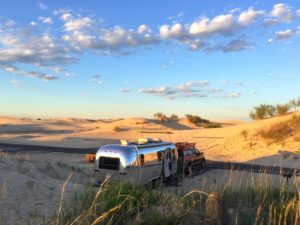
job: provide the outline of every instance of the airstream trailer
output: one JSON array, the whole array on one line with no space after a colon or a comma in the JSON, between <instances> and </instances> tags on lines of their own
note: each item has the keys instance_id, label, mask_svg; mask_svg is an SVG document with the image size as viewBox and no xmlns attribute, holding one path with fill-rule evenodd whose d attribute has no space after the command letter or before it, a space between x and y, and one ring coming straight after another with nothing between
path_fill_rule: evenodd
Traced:
<instances>
[{"instance_id":1,"label":"airstream trailer","mask_svg":"<svg viewBox=\"0 0 300 225\"><path fill-rule=\"evenodd\" d=\"M168 178L177 172L177 163L178 157L176 147L172 142L164 142L158 139L146 138L138 139L138 142L129 142L125 140L121 140L121 144L113 144L101 146L99 150L97 151L94 166L94 171L97 172L96 176L98 181L100 182L109 176L111 180L123 180L130 181L142 184L146 184L160 178Z\"/></svg>"}]
</instances>

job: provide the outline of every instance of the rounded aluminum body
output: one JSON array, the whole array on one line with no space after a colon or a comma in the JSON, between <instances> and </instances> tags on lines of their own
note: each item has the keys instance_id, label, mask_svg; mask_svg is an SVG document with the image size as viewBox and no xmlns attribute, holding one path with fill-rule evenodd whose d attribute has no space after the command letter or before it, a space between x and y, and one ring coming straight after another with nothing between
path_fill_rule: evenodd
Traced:
<instances>
[{"instance_id":1,"label":"rounded aluminum body","mask_svg":"<svg viewBox=\"0 0 300 225\"><path fill-rule=\"evenodd\" d=\"M97 174L100 181L109 176L112 180L126 180L136 182L143 184L147 183L162 176L168 177L177 172L177 161L178 157L176 148L174 144L169 142L156 142L158 143L138 144L120 145L114 144L101 146L96 154L94 170L98 172Z\"/></svg>"}]
</instances>

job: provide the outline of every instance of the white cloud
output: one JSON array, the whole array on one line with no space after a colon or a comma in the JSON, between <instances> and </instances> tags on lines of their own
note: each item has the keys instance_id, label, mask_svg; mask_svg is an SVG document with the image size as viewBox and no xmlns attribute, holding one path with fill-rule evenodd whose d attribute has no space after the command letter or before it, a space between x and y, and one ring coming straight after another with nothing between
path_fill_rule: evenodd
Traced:
<instances>
[{"instance_id":1,"label":"white cloud","mask_svg":"<svg viewBox=\"0 0 300 225\"><path fill-rule=\"evenodd\" d=\"M296 15L299 16L300 16L300 10L299 8L296 12Z\"/></svg>"},{"instance_id":2,"label":"white cloud","mask_svg":"<svg viewBox=\"0 0 300 225\"><path fill-rule=\"evenodd\" d=\"M232 14L228 14L224 15L219 15L210 20L207 17L201 18L197 21L191 24L189 28L189 33L193 35L210 35L217 34L228 35L234 31L236 29L234 18Z\"/></svg>"},{"instance_id":3,"label":"white cloud","mask_svg":"<svg viewBox=\"0 0 300 225\"><path fill-rule=\"evenodd\" d=\"M88 17L84 17L82 18L78 18L67 21L64 25L65 30L68 31L79 31L84 28L89 27L91 26L92 22L92 20Z\"/></svg>"},{"instance_id":4,"label":"white cloud","mask_svg":"<svg viewBox=\"0 0 300 225\"><path fill-rule=\"evenodd\" d=\"M67 13L63 13L60 18L64 21L68 21L72 19L73 17L70 13L66 12Z\"/></svg>"},{"instance_id":5,"label":"white cloud","mask_svg":"<svg viewBox=\"0 0 300 225\"><path fill-rule=\"evenodd\" d=\"M29 77L37 78L41 80L48 81L57 80L58 78L57 76L50 74L48 74L40 72L32 71L28 71L30 72L26 72L25 75Z\"/></svg>"},{"instance_id":6,"label":"white cloud","mask_svg":"<svg viewBox=\"0 0 300 225\"><path fill-rule=\"evenodd\" d=\"M148 94L152 95L169 99L182 98L189 98L193 97L198 98L208 97L210 95L214 95L217 93L222 93L223 91L224 90L220 89L209 87L209 82L205 80L203 81L190 81L186 82L174 87L168 86L164 86L153 88L142 88L138 90L139 93Z\"/></svg>"},{"instance_id":7,"label":"white cloud","mask_svg":"<svg viewBox=\"0 0 300 225\"><path fill-rule=\"evenodd\" d=\"M287 39L289 38L293 35L293 31L289 29L288 30L280 31L276 32L275 35L277 39Z\"/></svg>"},{"instance_id":8,"label":"white cloud","mask_svg":"<svg viewBox=\"0 0 300 225\"><path fill-rule=\"evenodd\" d=\"M149 29L148 26L147 26L143 24L139 26L137 30L137 33L141 34L144 33Z\"/></svg>"},{"instance_id":9,"label":"white cloud","mask_svg":"<svg viewBox=\"0 0 300 225\"><path fill-rule=\"evenodd\" d=\"M275 41L273 40L275 39L269 38L267 42L269 43L267 44L271 44Z\"/></svg>"},{"instance_id":10,"label":"white cloud","mask_svg":"<svg viewBox=\"0 0 300 225\"><path fill-rule=\"evenodd\" d=\"M252 23L265 12L261 11L255 11L253 7L250 7L248 10L244 11L239 15L238 20L239 24L244 25L242 26L246 26Z\"/></svg>"},{"instance_id":11,"label":"white cloud","mask_svg":"<svg viewBox=\"0 0 300 225\"><path fill-rule=\"evenodd\" d=\"M34 21L33 21L29 23L31 24L29 25L33 26L37 26L37 23Z\"/></svg>"},{"instance_id":12,"label":"white cloud","mask_svg":"<svg viewBox=\"0 0 300 225\"><path fill-rule=\"evenodd\" d=\"M119 92L124 93L129 93L130 91L130 89L128 88L121 88L120 87Z\"/></svg>"},{"instance_id":13,"label":"white cloud","mask_svg":"<svg viewBox=\"0 0 300 225\"><path fill-rule=\"evenodd\" d=\"M42 20L42 23L49 24L53 24L53 22L52 18L48 17L40 17L38 18L41 22Z\"/></svg>"},{"instance_id":14,"label":"white cloud","mask_svg":"<svg viewBox=\"0 0 300 225\"><path fill-rule=\"evenodd\" d=\"M40 9L45 10L49 9L48 8L45 4L39 1L36 2L36 3Z\"/></svg>"},{"instance_id":15,"label":"white cloud","mask_svg":"<svg viewBox=\"0 0 300 225\"><path fill-rule=\"evenodd\" d=\"M272 10L270 14L274 17L279 19L280 21L285 22L290 22L292 20L293 16L293 14L291 10L291 7L285 4L281 3L274 5Z\"/></svg>"}]
</instances>

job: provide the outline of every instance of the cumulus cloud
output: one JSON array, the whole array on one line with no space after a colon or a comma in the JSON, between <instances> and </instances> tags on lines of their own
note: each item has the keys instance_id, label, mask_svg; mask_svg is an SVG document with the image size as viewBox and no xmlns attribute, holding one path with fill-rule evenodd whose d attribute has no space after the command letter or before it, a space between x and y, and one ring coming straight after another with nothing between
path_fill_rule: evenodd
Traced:
<instances>
[{"instance_id":1,"label":"cumulus cloud","mask_svg":"<svg viewBox=\"0 0 300 225\"><path fill-rule=\"evenodd\" d=\"M49 29L53 23L53 19L49 17L40 17L38 18L41 23L48 24L47 28L41 27L34 21L25 27L17 27L13 20L8 23L0 22L0 60L1 68L8 72L17 73L13 68L18 63L28 64L37 68L63 67L69 63L76 62L83 54L86 50L92 50L93 53L115 55L124 55L129 54L135 51L140 47L149 48L162 43L182 45L191 51L199 51L201 50L206 52L219 51L226 53L253 49L256 45L246 38L243 32L251 26L260 24L260 18L265 19L265 23L289 22L295 17L296 13L292 11L291 7L285 4L280 3L275 5L269 13L250 7L244 10L240 9L231 10L222 14L211 17L203 16L191 22L185 22L173 21L169 24L157 25L158 29L151 30L149 26L143 23L133 28L127 28L120 26L113 26L107 27L92 15L82 15L82 13L77 13L70 9L60 9L53 12L55 19L60 19L63 24L61 29ZM292 35L287 31L275 34L274 39L283 39ZM61 71L66 76L72 74L67 71ZM300 32L298 30L292 32L292 34ZM36 78L43 78L37 75Z\"/></svg>"},{"instance_id":2,"label":"cumulus cloud","mask_svg":"<svg viewBox=\"0 0 300 225\"><path fill-rule=\"evenodd\" d=\"M272 10L271 13L272 16L279 19L280 21L284 22L288 22L292 20L293 16L293 14L290 6L287 5L282 3L279 3L274 5Z\"/></svg>"},{"instance_id":3,"label":"cumulus cloud","mask_svg":"<svg viewBox=\"0 0 300 225\"><path fill-rule=\"evenodd\" d=\"M49 24L53 24L53 22L52 18L48 17L40 17L38 18L42 23Z\"/></svg>"},{"instance_id":4,"label":"cumulus cloud","mask_svg":"<svg viewBox=\"0 0 300 225\"><path fill-rule=\"evenodd\" d=\"M222 93L223 91L222 89L212 88L214 87L209 87L209 81L204 80L202 81L190 81L180 84L179 85L174 87L170 86L164 86L153 88L142 88L138 90L139 93L148 94L152 95L169 99L182 98L192 98L190 97L199 98L208 97L208 96L213 94Z\"/></svg>"},{"instance_id":5,"label":"cumulus cloud","mask_svg":"<svg viewBox=\"0 0 300 225\"><path fill-rule=\"evenodd\" d=\"M244 11L239 15L238 20L239 24L246 26L252 23L259 17L262 15L263 15L264 11L258 11L254 10L253 6L252 8L251 6L248 10Z\"/></svg>"},{"instance_id":6,"label":"cumulus cloud","mask_svg":"<svg viewBox=\"0 0 300 225\"><path fill-rule=\"evenodd\" d=\"M60 18L64 21L68 21L72 19L73 17L71 13L67 12L66 12L62 14Z\"/></svg>"},{"instance_id":7,"label":"cumulus cloud","mask_svg":"<svg viewBox=\"0 0 300 225\"><path fill-rule=\"evenodd\" d=\"M288 30L280 31L276 32L275 35L277 39L287 39L289 38L293 35L293 31L289 29Z\"/></svg>"},{"instance_id":8,"label":"cumulus cloud","mask_svg":"<svg viewBox=\"0 0 300 225\"><path fill-rule=\"evenodd\" d=\"M63 14L62 17L62 19L67 21L64 25L64 29L67 31L78 31L84 29L82 28L90 27L92 22L91 18L87 17L79 18L68 20L66 14Z\"/></svg>"},{"instance_id":9,"label":"cumulus cloud","mask_svg":"<svg viewBox=\"0 0 300 225\"><path fill-rule=\"evenodd\" d=\"M54 80L59 77L46 73L39 73L41 72L32 73L35 71L28 72L21 70L17 68L16 64L27 64L33 66L36 70L40 70L42 68L59 65L65 65L69 63L73 62L77 59L72 56L72 52L70 48L59 43L52 35L48 33L38 34L34 33L28 28L24 34L24 28L9 27L11 28L4 27L0 25L0 67L7 72L14 73L25 76L37 78L43 80Z\"/></svg>"}]
</instances>

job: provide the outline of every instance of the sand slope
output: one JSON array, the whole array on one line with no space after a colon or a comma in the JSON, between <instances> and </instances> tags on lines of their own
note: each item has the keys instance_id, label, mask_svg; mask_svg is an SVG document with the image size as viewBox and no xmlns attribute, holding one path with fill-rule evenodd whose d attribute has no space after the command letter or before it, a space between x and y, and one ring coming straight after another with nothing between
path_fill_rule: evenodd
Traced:
<instances>
[{"instance_id":1,"label":"sand slope","mask_svg":"<svg viewBox=\"0 0 300 225\"><path fill-rule=\"evenodd\" d=\"M167 141L185 141L196 142L198 148L204 151L207 158L215 160L232 161L277 165L294 167L300 165L300 159L299 151L300 145L299 141L295 141L293 137L286 139L284 143L277 143L269 144L264 140L256 135L257 131L282 121L286 121L294 115L300 115L300 113L294 113L289 115L276 117L259 121L245 123L237 121L228 121L222 122L224 128L218 128L206 129L197 127L189 122L185 119L163 123L157 120L142 118L136 118L113 120L93 120L70 118L48 119L36 120L38 119L25 119L4 117L0 118L0 142L58 146L69 147L96 147L103 144L114 143L118 143L120 139L135 139L139 137L157 137ZM247 138L240 134L243 130L248 132Z\"/></svg>"}]
</instances>

